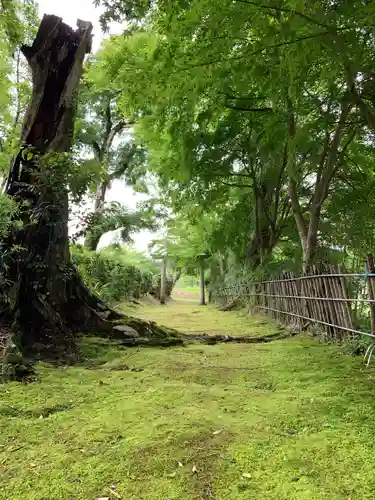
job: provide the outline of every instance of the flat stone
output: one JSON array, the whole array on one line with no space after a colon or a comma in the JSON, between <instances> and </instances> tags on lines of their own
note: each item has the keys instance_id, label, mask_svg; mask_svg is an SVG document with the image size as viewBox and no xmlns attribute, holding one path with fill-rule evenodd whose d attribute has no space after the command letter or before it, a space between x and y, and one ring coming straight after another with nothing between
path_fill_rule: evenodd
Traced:
<instances>
[{"instance_id":1,"label":"flat stone","mask_svg":"<svg viewBox=\"0 0 375 500\"><path fill-rule=\"evenodd\" d=\"M106 310L108 311L98 312L98 314L99 316L104 319L108 319L109 315L110 317L111 311Z\"/></svg>"},{"instance_id":2,"label":"flat stone","mask_svg":"<svg viewBox=\"0 0 375 500\"><path fill-rule=\"evenodd\" d=\"M129 326L125 325L117 325L112 328L114 329L121 332L126 336L136 338L140 337L139 336L138 332L133 328Z\"/></svg>"}]
</instances>

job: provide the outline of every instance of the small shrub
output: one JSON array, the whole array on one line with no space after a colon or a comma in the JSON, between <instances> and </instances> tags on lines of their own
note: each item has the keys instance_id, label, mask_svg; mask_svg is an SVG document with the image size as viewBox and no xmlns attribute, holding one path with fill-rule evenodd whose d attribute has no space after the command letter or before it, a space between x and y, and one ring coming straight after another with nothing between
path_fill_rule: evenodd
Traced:
<instances>
[{"instance_id":1,"label":"small shrub","mask_svg":"<svg viewBox=\"0 0 375 500\"><path fill-rule=\"evenodd\" d=\"M371 342L371 337L360 336L354 339L353 339L345 344L344 348L344 352L349 355L353 356L357 356L364 355L368 347Z\"/></svg>"},{"instance_id":2,"label":"small shrub","mask_svg":"<svg viewBox=\"0 0 375 500\"><path fill-rule=\"evenodd\" d=\"M72 246L72 260L86 285L103 300L109 302L115 302L126 299L139 298L143 295L148 293L152 290L153 276L152 270L141 270L133 264L127 264L126 259L126 251L120 248L109 251L96 252L90 251L79 245Z\"/></svg>"}]
</instances>

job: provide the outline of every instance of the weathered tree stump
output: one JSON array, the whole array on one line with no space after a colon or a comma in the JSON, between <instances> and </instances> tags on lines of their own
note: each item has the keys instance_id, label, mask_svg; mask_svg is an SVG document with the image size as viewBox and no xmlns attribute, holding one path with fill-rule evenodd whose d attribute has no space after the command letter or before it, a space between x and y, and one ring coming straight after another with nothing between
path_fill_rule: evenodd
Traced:
<instances>
[{"instance_id":1,"label":"weathered tree stump","mask_svg":"<svg viewBox=\"0 0 375 500\"><path fill-rule=\"evenodd\" d=\"M51 15L44 15L32 47L24 46L21 49L28 62L32 72L33 91L31 100L24 122L21 137L22 146L11 169L6 186L6 193L18 203L17 219L20 223L14 227L5 240L0 242L0 250L4 264L0 270L3 286L0 291L0 341L3 347L2 362L2 375L9 378L17 378L32 370L28 361L39 358L58 359L62 358L76 359L75 332L104 332L109 336L119 336L119 331L114 330L113 320L129 322L130 318L124 318L110 309L89 292L80 279L70 260L68 234L68 206L67 173L63 163L67 161L65 153L69 151L72 143L75 101L75 95L82 72L84 57L91 50L92 23L77 21L77 31L63 23L61 18ZM158 339L163 338L163 330L149 323L138 320L131 326L150 336L155 332ZM176 343L176 336L166 332L162 343Z\"/></svg>"}]
</instances>

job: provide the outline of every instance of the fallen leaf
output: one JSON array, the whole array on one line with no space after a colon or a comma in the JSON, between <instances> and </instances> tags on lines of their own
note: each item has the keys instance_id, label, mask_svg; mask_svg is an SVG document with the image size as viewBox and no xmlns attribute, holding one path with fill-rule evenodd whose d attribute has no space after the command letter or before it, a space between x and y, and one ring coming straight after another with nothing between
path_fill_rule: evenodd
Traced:
<instances>
[{"instance_id":1,"label":"fallen leaf","mask_svg":"<svg viewBox=\"0 0 375 500\"><path fill-rule=\"evenodd\" d=\"M23 448L23 446L13 447L11 445L11 447L6 450L6 451L10 452L14 452L19 450Z\"/></svg>"},{"instance_id":2,"label":"fallen leaf","mask_svg":"<svg viewBox=\"0 0 375 500\"><path fill-rule=\"evenodd\" d=\"M245 473L242 474L242 477L247 479L251 479L251 477L252 477L250 473L245 472Z\"/></svg>"},{"instance_id":3,"label":"fallen leaf","mask_svg":"<svg viewBox=\"0 0 375 500\"><path fill-rule=\"evenodd\" d=\"M213 432L213 435L218 435L223 432L223 429L219 429L221 430L217 430Z\"/></svg>"},{"instance_id":4,"label":"fallen leaf","mask_svg":"<svg viewBox=\"0 0 375 500\"><path fill-rule=\"evenodd\" d=\"M179 467L183 467L183 464L180 462L178 462Z\"/></svg>"},{"instance_id":5,"label":"fallen leaf","mask_svg":"<svg viewBox=\"0 0 375 500\"><path fill-rule=\"evenodd\" d=\"M34 463L30 463L30 466L34 468L38 466Z\"/></svg>"},{"instance_id":6,"label":"fallen leaf","mask_svg":"<svg viewBox=\"0 0 375 500\"><path fill-rule=\"evenodd\" d=\"M193 465L192 470L193 473L197 473L198 471L195 465Z\"/></svg>"},{"instance_id":7,"label":"fallen leaf","mask_svg":"<svg viewBox=\"0 0 375 500\"><path fill-rule=\"evenodd\" d=\"M121 496L116 492L112 490L114 489L112 489L108 487L107 486L106 491L107 491L113 496L118 499L120 500L121 498Z\"/></svg>"},{"instance_id":8,"label":"fallen leaf","mask_svg":"<svg viewBox=\"0 0 375 500\"><path fill-rule=\"evenodd\" d=\"M96 500L110 500L110 498L108 497L96 497Z\"/></svg>"}]
</instances>

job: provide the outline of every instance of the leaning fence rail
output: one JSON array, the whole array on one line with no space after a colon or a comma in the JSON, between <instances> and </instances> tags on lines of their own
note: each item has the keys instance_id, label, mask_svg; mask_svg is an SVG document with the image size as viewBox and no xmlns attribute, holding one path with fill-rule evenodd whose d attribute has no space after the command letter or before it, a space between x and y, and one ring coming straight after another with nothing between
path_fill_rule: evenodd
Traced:
<instances>
[{"instance_id":1,"label":"leaning fence rail","mask_svg":"<svg viewBox=\"0 0 375 500\"><path fill-rule=\"evenodd\" d=\"M275 280L255 281L244 283L237 283L231 286L224 287L219 290L219 295L227 302L240 297L247 297L252 310L264 312L280 322L297 329L303 329L314 324L318 325L328 340L352 340L360 336L371 337L373 340L366 353L366 359L368 364L375 349L375 276L373 260L369 254L366 265L366 273L351 273L343 272L339 267L331 266L311 267L307 273L298 277L290 273L284 273Z\"/></svg>"}]
</instances>

